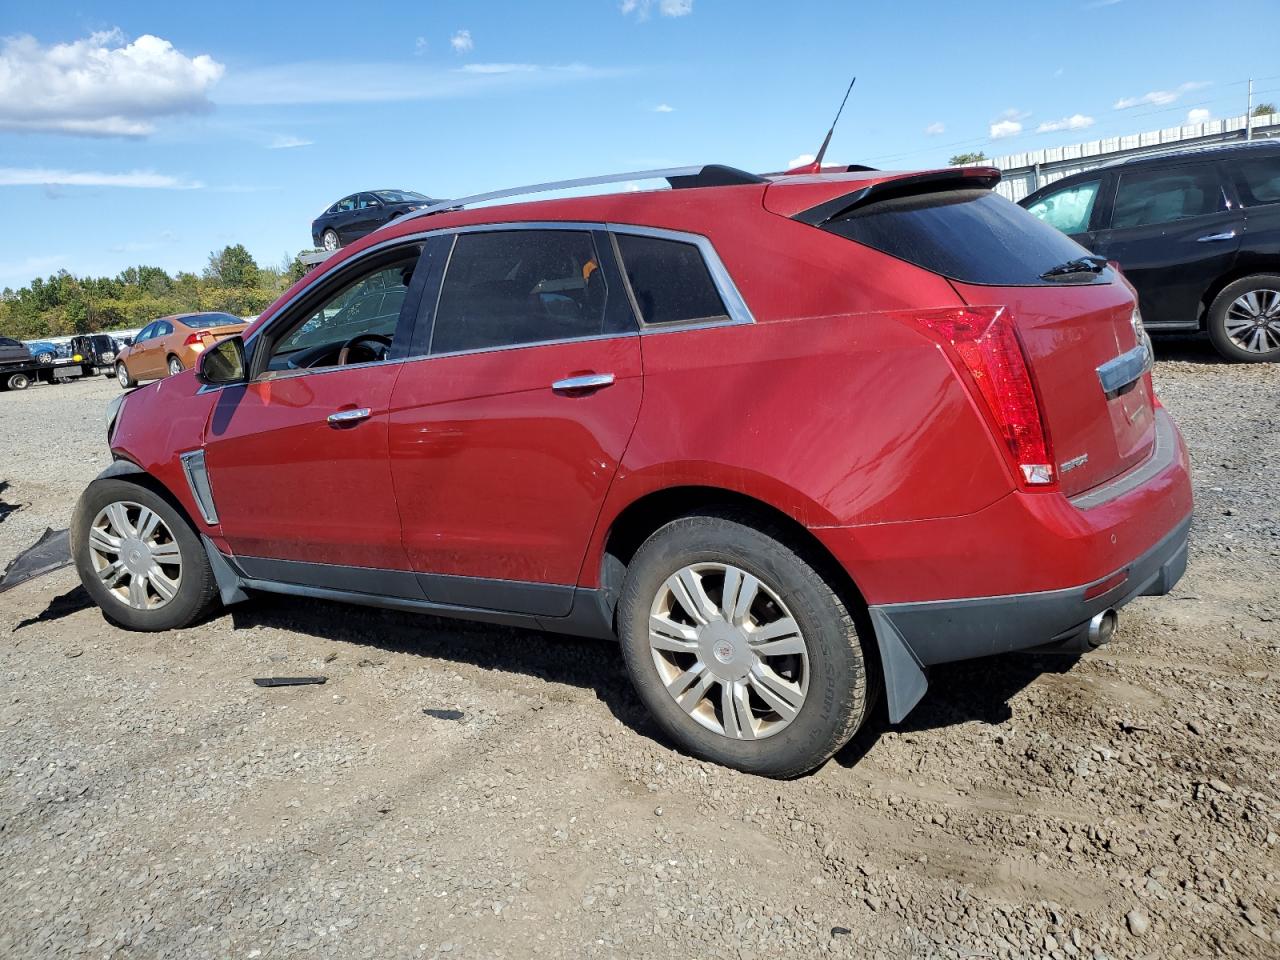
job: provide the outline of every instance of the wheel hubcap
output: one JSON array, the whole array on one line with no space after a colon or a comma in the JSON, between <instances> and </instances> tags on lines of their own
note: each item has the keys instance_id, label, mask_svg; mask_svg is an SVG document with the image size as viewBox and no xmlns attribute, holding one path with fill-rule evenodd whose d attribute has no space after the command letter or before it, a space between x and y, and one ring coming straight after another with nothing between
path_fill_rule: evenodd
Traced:
<instances>
[{"instance_id":1,"label":"wheel hubcap","mask_svg":"<svg viewBox=\"0 0 1280 960\"><path fill-rule=\"evenodd\" d=\"M117 369L117 378L122 385L127 385L128 379L127 369L121 364Z\"/></svg>"},{"instance_id":2,"label":"wheel hubcap","mask_svg":"<svg viewBox=\"0 0 1280 960\"><path fill-rule=\"evenodd\" d=\"M169 371L172 376L182 371L182 365L176 360L171 360L169 364Z\"/></svg>"},{"instance_id":3,"label":"wheel hubcap","mask_svg":"<svg viewBox=\"0 0 1280 960\"><path fill-rule=\"evenodd\" d=\"M1234 301L1228 309L1224 324L1227 335L1238 347L1253 353L1266 353L1280 348L1280 290L1270 289L1260 289L1244 293Z\"/></svg>"},{"instance_id":4,"label":"wheel hubcap","mask_svg":"<svg viewBox=\"0 0 1280 960\"><path fill-rule=\"evenodd\" d=\"M325 234L323 239L324 243L324 248L327 250L334 250L337 246L337 240L336 235L331 232Z\"/></svg>"},{"instance_id":5,"label":"wheel hubcap","mask_svg":"<svg viewBox=\"0 0 1280 960\"><path fill-rule=\"evenodd\" d=\"M151 610L163 607L175 597L181 584L182 568L180 550L169 528L155 512L135 502L122 501L109 504L96 515L89 532L88 545L92 566L111 596L125 605L136 609Z\"/></svg>"},{"instance_id":6,"label":"wheel hubcap","mask_svg":"<svg viewBox=\"0 0 1280 960\"><path fill-rule=\"evenodd\" d=\"M666 579L650 608L649 641L653 661L670 696L699 724L730 739L760 739L777 733L794 721L804 703L809 679L807 648L799 627L777 594L753 575L737 567L719 562L688 565Z\"/></svg>"}]
</instances>

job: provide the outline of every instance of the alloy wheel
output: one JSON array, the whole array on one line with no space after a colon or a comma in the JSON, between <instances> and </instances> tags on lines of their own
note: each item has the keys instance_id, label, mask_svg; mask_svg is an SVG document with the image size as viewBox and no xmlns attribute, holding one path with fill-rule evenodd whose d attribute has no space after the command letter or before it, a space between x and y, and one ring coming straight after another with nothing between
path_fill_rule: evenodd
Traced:
<instances>
[{"instance_id":1,"label":"alloy wheel","mask_svg":"<svg viewBox=\"0 0 1280 960\"><path fill-rule=\"evenodd\" d=\"M331 230L326 230L322 238L323 246L326 251L333 251L338 249L338 238L337 233Z\"/></svg>"},{"instance_id":2,"label":"alloy wheel","mask_svg":"<svg viewBox=\"0 0 1280 960\"><path fill-rule=\"evenodd\" d=\"M123 363L119 363L116 368L116 377L121 386L127 388L129 385L129 375L127 369Z\"/></svg>"},{"instance_id":3,"label":"alloy wheel","mask_svg":"<svg viewBox=\"0 0 1280 960\"><path fill-rule=\"evenodd\" d=\"M127 606L141 610L153 610L165 606L177 595L181 583L182 563L180 548L169 528L156 512L135 502L117 501L107 505L97 514L89 530L88 547L92 567L111 596Z\"/></svg>"},{"instance_id":4,"label":"alloy wheel","mask_svg":"<svg viewBox=\"0 0 1280 960\"><path fill-rule=\"evenodd\" d=\"M698 563L683 567L661 585L650 609L649 643L654 663L670 697L699 724L730 739L749 740L765 738L782 731L795 719L804 703L809 681L808 650L799 626L776 593L752 574L726 563Z\"/></svg>"},{"instance_id":5,"label":"alloy wheel","mask_svg":"<svg viewBox=\"0 0 1280 960\"><path fill-rule=\"evenodd\" d=\"M175 357L168 360L168 373L172 376L182 372L183 368L182 363Z\"/></svg>"},{"instance_id":6,"label":"alloy wheel","mask_svg":"<svg viewBox=\"0 0 1280 960\"><path fill-rule=\"evenodd\" d=\"M1234 300L1228 308L1224 322L1225 333L1240 348L1251 353L1267 353L1280 348L1280 290L1264 288L1246 292Z\"/></svg>"}]
</instances>

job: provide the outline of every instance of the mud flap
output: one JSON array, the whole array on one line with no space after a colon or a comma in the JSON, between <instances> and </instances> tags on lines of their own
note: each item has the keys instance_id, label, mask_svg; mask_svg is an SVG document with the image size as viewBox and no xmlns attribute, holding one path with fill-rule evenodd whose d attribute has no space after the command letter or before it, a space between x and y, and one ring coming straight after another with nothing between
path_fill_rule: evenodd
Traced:
<instances>
[{"instance_id":1,"label":"mud flap","mask_svg":"<svg viewBox=\"0 0 1280 960\"><path fill-rule=\"evenodd\" d=\"M201 533L200 538L206 552L222 603L226 606L241 602L247 599L240 577L230 566L225 558L208 537Z\"/></svg>"},{"instance_id":2,"label":"mud flap","mask_svg":"<svg viewBox=\"0 0 1280 960\"><path fill-rule=\"evenodd\" d=\"M900 722L920 700L928 689L928 682L925 670L889 617L872 605L869 610L883 667L887 705L890 723Z\"/></svg>"}]
</instances>

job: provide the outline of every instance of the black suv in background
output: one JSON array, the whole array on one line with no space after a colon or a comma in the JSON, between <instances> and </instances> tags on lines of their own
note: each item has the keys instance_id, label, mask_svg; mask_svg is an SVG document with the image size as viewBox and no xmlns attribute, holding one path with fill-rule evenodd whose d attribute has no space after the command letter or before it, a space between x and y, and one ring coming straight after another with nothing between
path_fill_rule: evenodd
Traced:
<instances>
[{"instance_id":1,"label":"black suv in background","mask_svg":"<svg viewBox=\"0 0 1280 960\"><path fill-rule=\"evenodd\" d=\"M1132 159L1078 173L1044 186L1019 202L1031 213L1064 232L1098 256L1118 262L1139 293L1143 322L1150 332L1206 330L1215 348L1230 361L1252 362L1280 360L1280 142L1258 141L1198 148Z\"/></svg>"},{"instance_id":2,"label":"black suv in background","mask_svg":"<svg viewBox=\"0 0 1280 960\"><path fill-rule=\"evenodd\" d=\"M336 202L312 222L312 241L316 247L332 251L377 229L399 216L436 202L430 198L412 191L396 190L376 190L352 194Z\"/></svg>"}]
</instances>

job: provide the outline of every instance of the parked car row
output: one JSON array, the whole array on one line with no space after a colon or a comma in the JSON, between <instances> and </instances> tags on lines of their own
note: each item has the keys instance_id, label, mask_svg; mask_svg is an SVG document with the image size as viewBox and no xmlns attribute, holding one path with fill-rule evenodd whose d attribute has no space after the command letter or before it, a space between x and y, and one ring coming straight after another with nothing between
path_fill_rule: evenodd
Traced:
<instances>
[{"instance_id":1,"label":"parked car row","mask_svg":"<svg viewBox=\"0 0 1280 960\"><path fill-rule=\"evenodd\" d=\"M1098 257L1117 262L1138 291L1144 325L1148 331L1206 331L1215 348L1228 360L1247 362L1280 361L1280 141L1257 141L1183 150L1175 153L1137 158L1075 174L1038 189L1020 203L1034 215L1062 231Z\"/></svg>"}]
</instances>

